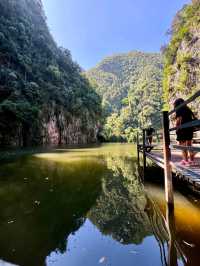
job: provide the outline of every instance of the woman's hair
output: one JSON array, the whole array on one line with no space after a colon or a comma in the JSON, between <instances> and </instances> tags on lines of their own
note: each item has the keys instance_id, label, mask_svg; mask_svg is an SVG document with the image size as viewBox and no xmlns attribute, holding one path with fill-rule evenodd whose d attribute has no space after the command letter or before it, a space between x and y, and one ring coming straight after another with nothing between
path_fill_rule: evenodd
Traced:
<instances>
[{"instance_id":1,"label":"woman's hair","mask_svg":"<svg viewBox=\"0 0 200 266\"><path fill-rule=\"evenodd\" d=\"M182 112L186 112L190 114L193 119L195 116L190 108L186 105L185 105L180 108L181 109L176 110L176 115L178 115L178 116L182 114L184 113ZM180 98L176 99L174 103L174 107L175 109L179 107L179 106L185 102L184 99Z\"/></svg>"},{"instance_id":2,"label":"woman's hair","mask_svg":"<svg viewBox=\"0 0 200 266\"><path fill-rule=\"evenodd\" d=\"M184 99L180 98L176 99L174 103L174 107L176 108L185 102Z\"/></svg>"}]
</instances>

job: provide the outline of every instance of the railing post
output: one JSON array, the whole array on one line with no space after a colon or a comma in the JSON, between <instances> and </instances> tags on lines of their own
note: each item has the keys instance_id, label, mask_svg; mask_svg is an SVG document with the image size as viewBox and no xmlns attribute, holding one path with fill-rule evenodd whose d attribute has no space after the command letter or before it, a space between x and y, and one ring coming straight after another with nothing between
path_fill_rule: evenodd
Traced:
<instances>
[{"instance_id":1,"label":"railing post","mask_svg":"<svg viewBox=\"0 0 200 266\"><path fill-rule=\"evenodd\" d=\"M168 111L164 111L163 114L163 143L164 161L164 166L165 184L165 190L166 200L168 204L174 206L173 183L172 185L172 176L171 159L170 141L169 124L169 118Z\"/></svg>"},{"instance_id":2,"label":"railing post","mask_svg":"<svg viewBox=\"0 0 200 266\"><path fill-rule=\"evenodd\" d=\"M139 147L139 134L137 131L137 154L138 166L140 161Z\"/></svg>"},{"instance_id":3,"label":"railing post","mask_svg":"<svg viewBox=\"0 0 200 266\"><path fill-rule=\"evenodd\" d=\"M143 129L143 170L145 173L146 165L146 131L147 130Z\"/></svg>"}]
</instances>

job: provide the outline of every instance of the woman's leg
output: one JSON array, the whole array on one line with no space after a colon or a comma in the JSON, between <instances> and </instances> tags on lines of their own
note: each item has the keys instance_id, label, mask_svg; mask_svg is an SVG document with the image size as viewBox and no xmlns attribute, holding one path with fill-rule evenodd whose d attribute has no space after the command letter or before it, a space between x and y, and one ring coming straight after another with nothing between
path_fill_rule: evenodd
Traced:
<instances>
[{"instance_id":1,"label":"woman's leg","mask_svg":"<svg viewBox=\"0 0 200 266\"><path fill-rule=\"evenodd\" d=\"M183 160L188 161L188 151L187 150L183 150L182 152L182 156ZM187 141L181 141L180 140L179 145L183 146L187 146Z\"/></svg>"},{"instance_id":2,"label":"woman's leg","mask_svg":"<svg viewBox=\"0 0 200 266\"><path fill-rule=\"evenodd\" d=\"M153 136L151 136L153 135L149 136L149 144L152 145Z\"/></svg>"},{"instance_id":3,"label":"woman's leg","mask_svg":"<svg viewBox=\"0 0 200 266\"><path fill-rule=\"evenodd\" d=\"M189 157L191 161L194 161L194 155L195 155L193 151L190 150L189 153ZM192 140L187 140L189 141L186 141L187 146L192 146Z\"/></svg>"}]
</instances>

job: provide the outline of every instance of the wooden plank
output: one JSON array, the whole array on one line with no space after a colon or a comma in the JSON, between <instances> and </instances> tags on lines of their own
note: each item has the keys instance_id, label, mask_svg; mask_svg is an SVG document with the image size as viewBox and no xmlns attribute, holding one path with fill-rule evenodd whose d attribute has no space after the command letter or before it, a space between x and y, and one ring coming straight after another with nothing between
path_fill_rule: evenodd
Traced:
<instances>
[{"instance_id":1,"label":"wooden plank","mask_svg":"<svg viewBox=\"0 0 200 266\"><path fill-rule=\"evenodd\" d=\"M160 157L157 157L149 153L146 153L146 157L150 159L156 164L160 167L163 168L164 168L164 164L163 159L162 161Z\"/></svg>"},{"instance_id":2,"label":"wooden plank","mask_svg":"<svg viewBox=\"0 0 200 266\"><path fill-rule=\"evenodd\" d=\"M182 179L189 183L187 184L196 187L200 187L200 169L187 168L177 165L179 164L172 161L170 163L172 168L172 172L178 176ZM157 165L162 168L164 168L164 160L161 153L146 153L146 157L151 160Z\"/></svg>"},{"instance_id":3,"label":"wooden plank","mask_svg":"<svg viewBox=\"0 0 200 266\"><path fill-rule=\"evenodd\" d=\"M181 159L181 154L175 150L173 150L170 162L171 167L172 171L178 179L182 180L186 182L187 182L189 188L194 189L192 190L196 192L194 193L200 193L200 168L196 167L186 167L182 166L178 163ZM163 153L162 151L154 150L154 151L149 153L147 152L145 153L147 158L151 160L153 162L159 167L163 168L164 170L164 162ZM200 160L200 156L196 158Z\"/></svg>"}]
</instances>

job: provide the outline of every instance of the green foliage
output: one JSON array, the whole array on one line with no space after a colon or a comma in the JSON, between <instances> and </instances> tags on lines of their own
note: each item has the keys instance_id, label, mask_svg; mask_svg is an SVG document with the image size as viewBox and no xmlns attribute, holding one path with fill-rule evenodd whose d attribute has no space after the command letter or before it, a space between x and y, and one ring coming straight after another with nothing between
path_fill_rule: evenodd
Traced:
<instances>
[{"instance_id":1,"label":"green foliage","mask_svg":"<svg viewBox=\"0 0 200 266\"><path fill-rule=\"evenodd\" d=\"M181 64L180 70L179 79L176 85L176 88L175 86L176 91L184 91L184 89L185 89L188 78L188 65L186 63L182 63L184 64Z\"/></svg>"},{"instance_id":2,"label":"green foliage","mask_svg":"<svg viewBox=\"0 0 200 266\"><path fill-rule=\"evenodd\" d=\"M95 80L98 85L96 89L99 94L103 97L103 107L105 111L106 121L103 131L103 135L110 141L122 141L135 142L138 130L138 129L150 126L152 124L158 127L160 126L159 118L162 107L162 64L162 58L160 54L151 54L139 52L131 52L127 54L121 54L106 58L95 68L90 70L87 74L89 78Z\"/></svg>"},{"instance_id":3,"label":"green foliage","mask_svg":"<svg viewBox=\"0 0 200 266\"><path fill-rule=\"evenodd\" d=\"M169 95L174 95L178 92L184 92L187 85L189 72L189 66L194 58L192 54L181 49L181 43L183 42L189 47L194 39L194 32L191 30L199 27L200 19L200 5L199 1L193 1L193 3L185 6L178 12L174 19L170 32L172 35L169 45L164 49L164 81L163 85L164 89L164 93L165 107L169 101ZM179 72L180 75L174 83L173 75Z\"/></svg>"},{"instance_id":4,"label":"green foliage","mask_svg":"<svg viewBox=\"0 0 200 266\"><path fill-rule=\"evenodd\" d=\"M192 56L191 53L186 53L186 52L184 53L178 53L177 56L176 60L178 65L179 68L183 63L188 63L192 60Z\"/></svg>"},{"instance_id":5,"label":"green foliage","mask_svg":"<svg viewBox=\"0 0 200 266\"><path fill-rule=\"evenodd\" d=\"M167 48L165 52L165 55L166 65L170 65L173 64L176 58L176 54L181 42L184 38L188 38L189 41L190 37L190 34L189 29L187 25L185 25L181 27L180 28L175 34L172 40L171 40L170 44Z\"/></svg>"},{"instance_id":6,"label":"green foliage","mask_svg":"<svg viewBox=\"0 0 200 266\"><path fill-rule=\"evenodd\" d=\"M8 143L20 137L15 134L20 131L24 124L28 127L27 134L34 131L34 136L31 136L30 143L31 144L39 137L39 133L42 126L41 122L44 109L50 112L53 106L57 113L62 109L66 114L76 117L81 120L84 125L84 130L87 131L88 123L93 128L101 116L101 100L77 64L73 62L69 51L62 48L58 48L49 32L42 7L35 2L37 1L23 0L16 1L10 0L2 0L0 3L0 60L1 64L0 75L0 114L1 118L0 127L0 144L4 144L6 138Z\"/></svg>"}]
</instances>

